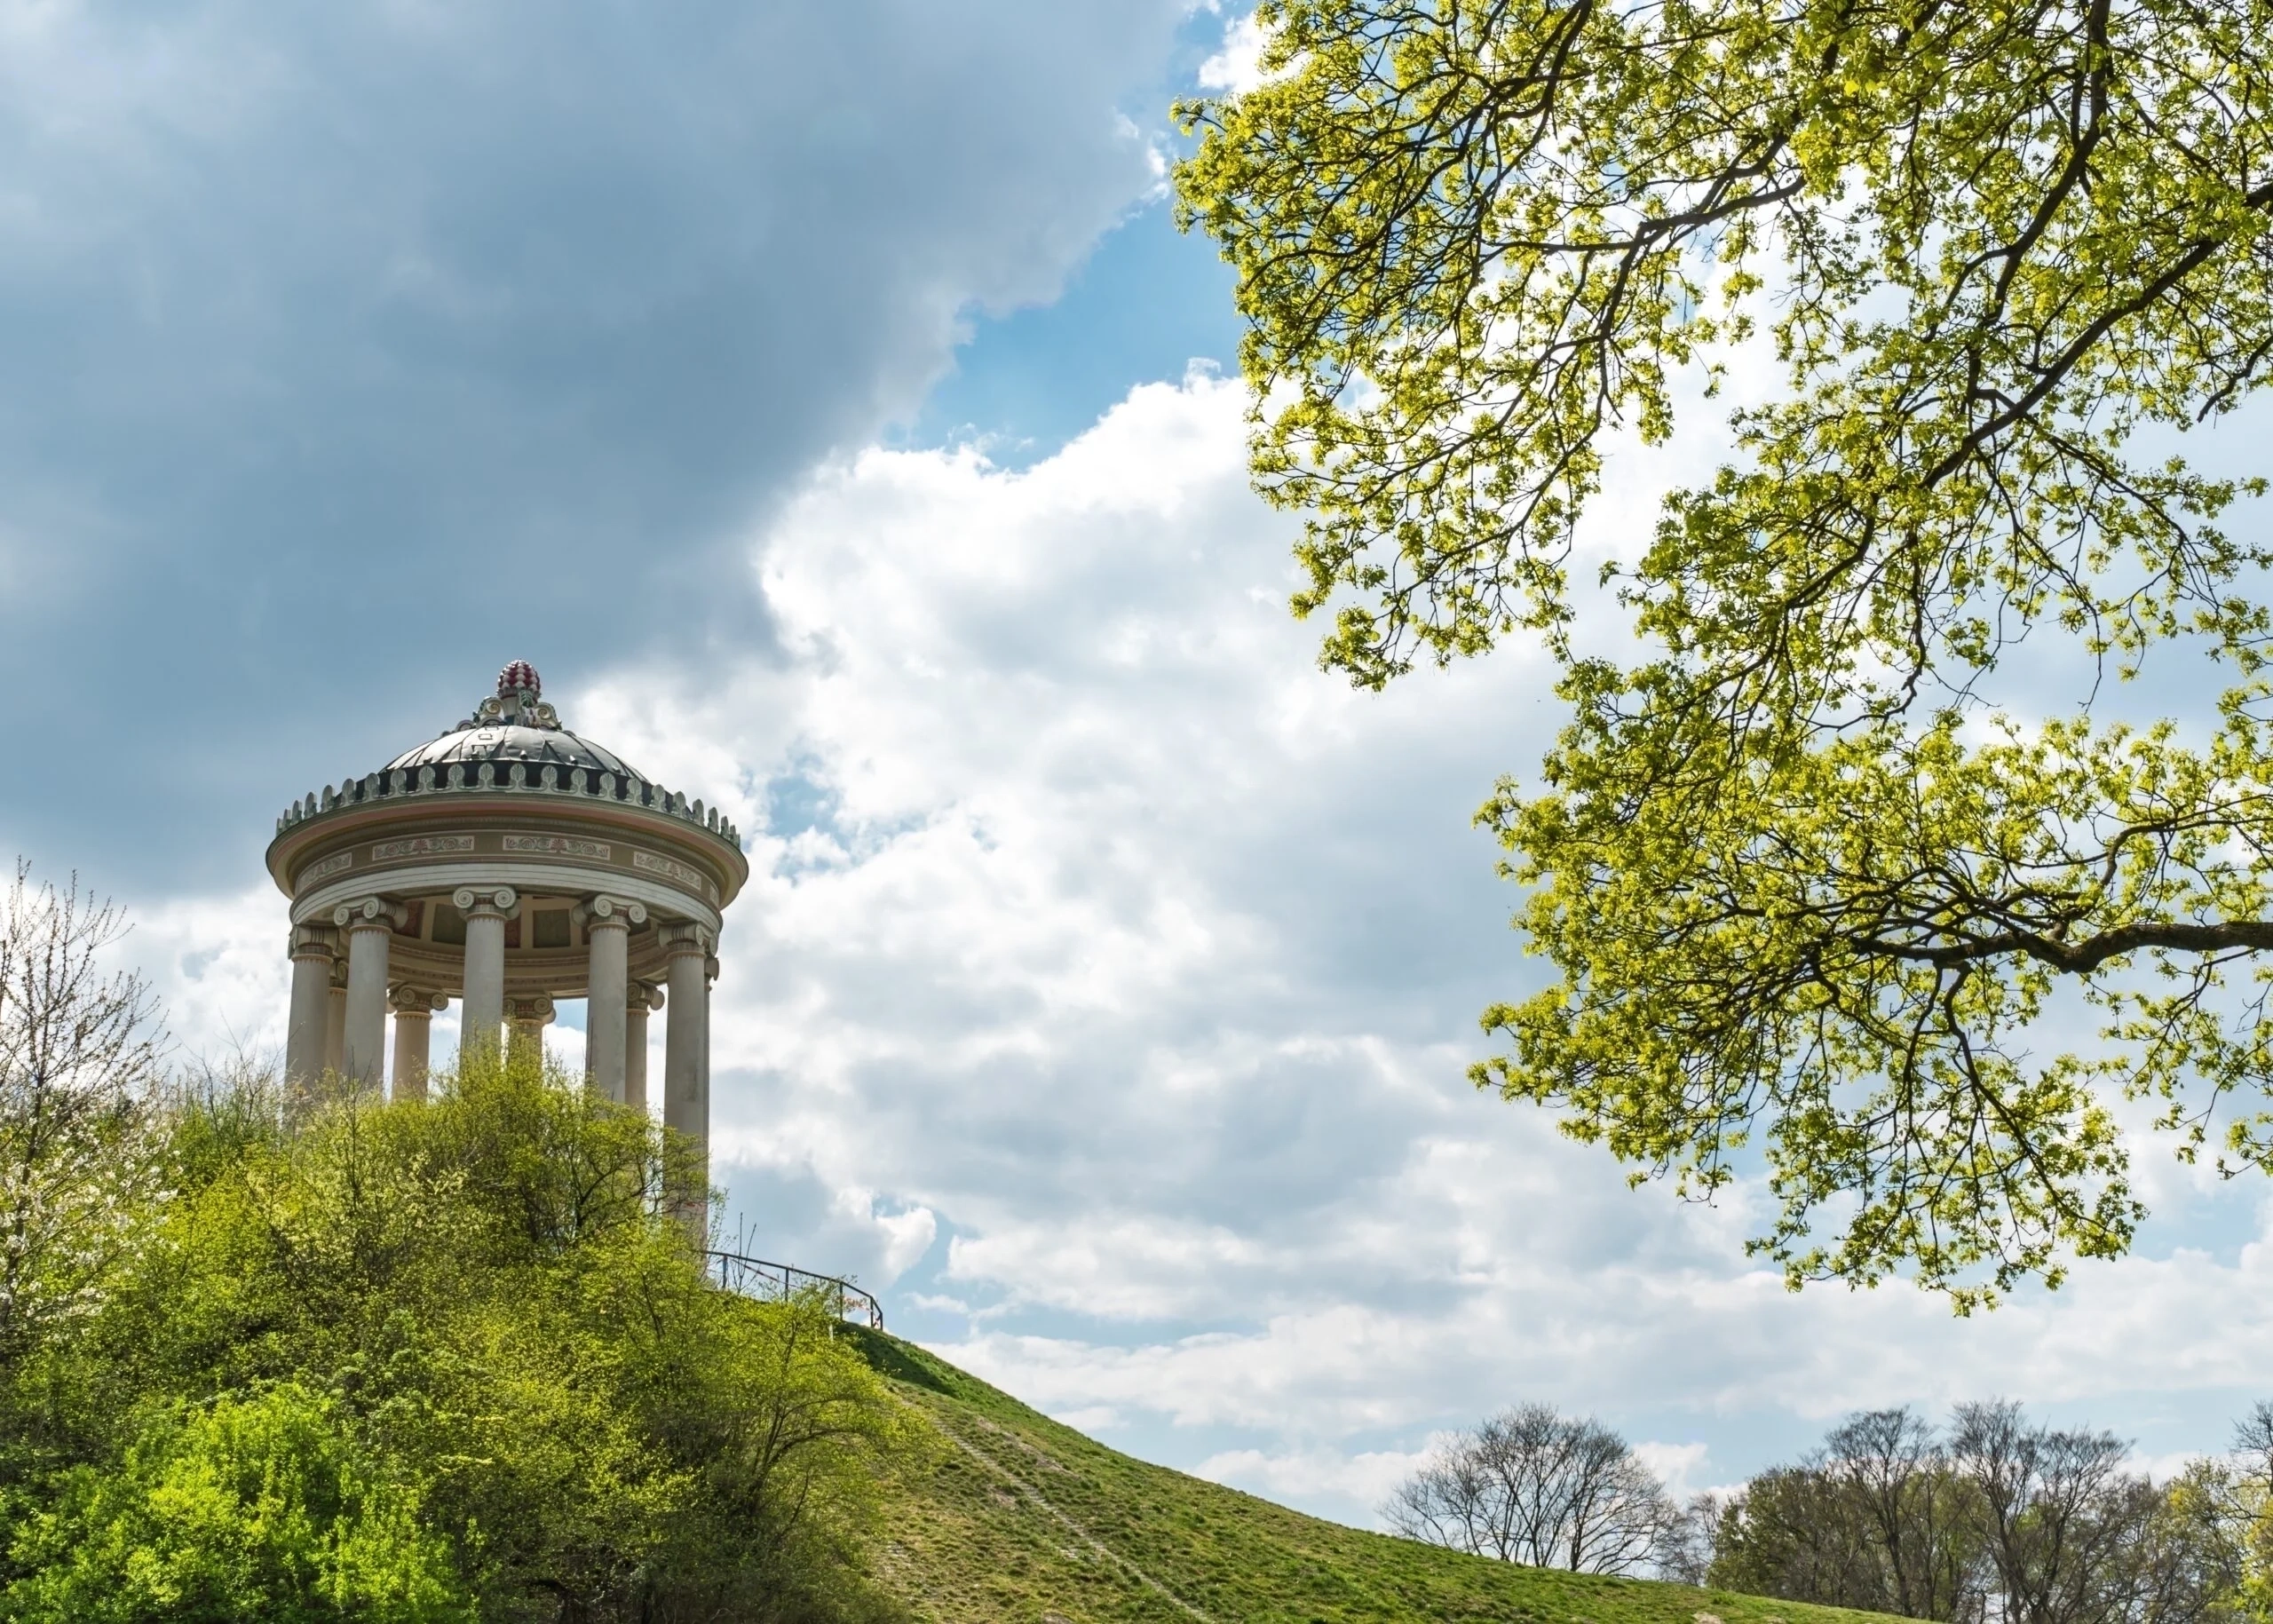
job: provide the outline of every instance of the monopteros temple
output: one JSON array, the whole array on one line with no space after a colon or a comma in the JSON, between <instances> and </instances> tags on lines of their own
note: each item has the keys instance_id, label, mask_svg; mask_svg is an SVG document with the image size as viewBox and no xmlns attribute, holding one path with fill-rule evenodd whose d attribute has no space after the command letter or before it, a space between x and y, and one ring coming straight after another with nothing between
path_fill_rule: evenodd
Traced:
<instances>
[{"instance_id":1,"label":"monopteros temple","mask_svg":"<svg viewBox=\"0 0 2273 1624\"><path fill-rule=\"evenodd\" d=\"M270 873L290 900L292 975L287 1073L305 1082L328 1072L404 1098L425 1094L432 1014L460 1000L462 1048L495 1047L509 1026L511 1043L535 1048L559 998L587 998L585 1068L590 1086L613 1101L647 1106L648 1014L660 1009L665 1018L662 1119L708 1154L709 1001L723 915L749 872L735 829L715 811L653 783L607 750L563 728L529 664L514 661L473 716L378 770L312 794L283 813L266 856Z\"/></svg>"}]
</instances>

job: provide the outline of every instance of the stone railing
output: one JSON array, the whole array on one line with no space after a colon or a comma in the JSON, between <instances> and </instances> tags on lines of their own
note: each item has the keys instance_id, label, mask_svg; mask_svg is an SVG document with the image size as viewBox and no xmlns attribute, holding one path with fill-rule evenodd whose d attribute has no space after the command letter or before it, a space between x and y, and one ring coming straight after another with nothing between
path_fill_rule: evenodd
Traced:
<instances>
[{"instance_id":1,"label":"stone railing","mask_svg":"<svg viewBox=\"0 0 2273 1624\"><path fill-rule=\"evenodd\" d=\"M687 821L739 850L739 830L716 809L638 777L589 766L523 760L479 760L378 772L326 787L293 804L276 820L278 834L308 820L353 806L398 798L471 792L552 794L635 805Z\"/></svg>"},{"instance_id":2,"label":"stone railing","mask_svg":"<svg viewBox=\"0 0 2273 1624\"><path fill-rule=\"evenodd\" d=\"M704 1254L707 1272L721 1287L765 1301L778 1301L802 1292L818 1292L838 1319L866 1325L880 1332L884 1327L880 1306L871 1295L843 1279L820 1275L733 1252L710 1250Z\"/></svg>"}]
</instances>

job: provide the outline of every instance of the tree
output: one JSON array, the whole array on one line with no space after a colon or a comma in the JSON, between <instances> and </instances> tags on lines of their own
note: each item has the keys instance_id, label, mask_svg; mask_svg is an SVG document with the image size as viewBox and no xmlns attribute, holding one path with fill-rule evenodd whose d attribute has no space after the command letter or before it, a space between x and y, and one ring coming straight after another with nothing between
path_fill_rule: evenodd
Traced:
<instances>
[{"instance_id":1,"label":"tree","mask_svg":"<svg viewBox=\"0 0 2273 1624\"><path fill-rule=\"evenodd\" d=\"M2109 1433L2035 1425L2012 1403L1960 1405L1945 1434L1906 1409L1852 1415L1801 1464L1766 1471L1747 1484L1723 1517L1708 1576L1715 1585L1762 1594L1972 1624L2191 1624L2251 1612L2244 1545L2253 1517L2242 1466L2198 1461L2165 1486L2125 1470L2128 1446Z\"/></svg>"},{"instance_id":2,"label":"tree","mask_svg":"<svg viewBox=\"0 0 2273 1624\"><path fill-rule=\"evenodd\" d=\"M2273 1403L2261 1401L2236 1427L2231 1451L2226 1458L2198 1460L2171 1487L2172 1520L2193 1534L2195 1545L2208 1555L2193 1564L2192 1584L2212 1596L2222 1612L2238 1620L2259 1621L2273 1619Z\"/></svg>"},{"instance_id":3,"label":"tree","mask_svg":"<svg viewBox=\"0 0 2273 1624\"><path fill-rule=\"evenodd\" d=\"M1654 1563L1659 1576L1669 1581L1702 1588L1709 1582L1721 1527L1728 1510L1728 1502L1718 1493L1707 1492L1692 1495L1678 1510L1678 1514L1659 1541Z\"/></svg>"},{"instance_id":4,"label":"tree","mask_svg":"<svg viewBox=\"0 0 2273 1624\"><path fill-rule=\"evenodd\" d=\"M1526 1565L1620 1574L1648 1565L1681 1517L1661 1484L1616 1433L1596 1421L1564 1418L1548 1406L1533 1404L1510 1409L1449 1440L1383 1507L1385 1519L1404 1537Z\"/></svg>"},{"instance_id":5,"label":"tree","mask_svg":"<svg viewBox=\"0 0 2273 1624\"><path fill-rule=\"evenodd\" d=\"M1979 1616L1978 1538L1973 1525L1976 1497L1952 1464L1936 1432L1924 1418L1905 1407L1854 1414L1827 1435L1819 1467L1858 1509L1875 1556L1881 1595L1871 1609L1913 1617L1948 1620Z\"/></svg>"},{"instance_id":6,"label":"tree","mask_svg":"<svg viewBox=\"0 0 2273 1624\"><path fill-rule=\"evenodd\" d=\"M21 862L0 905L0 1371L23 1354L34 1338L59 1320L91 1309L93 1287L127 1239L135 1199L153 1188L156 1164L142 1152L145 1113L158 1079L164 1041L148 991L136 972L107 969L106 954L125 932L124 920L111 905L84 898L76 887L34 886Z\"/></svg>"},{"instance_id":7,"label":"tree","mask_svg":"<svg viewBox=\"0 0 2273 1624\"><path fill-rule=\"evenodd\" d=\"M1799 1464L1766 1471L1748 1483L1723 1519L1710 1573L1714 1583L1748 1591L1919 1618L1976 1620L1984 1616L1984 1565L1973 1486L1958 1472L1938 1432L1915 1412L1904 1408L1851 1414Z\"/></svg>"},{"instance_id":8,"label":"tree","mask_svg":"<svg viewBox=\"0 0 2273 1624\"><path fill-rule=\"evenodd\" d=\"M1863 1509L1835 1478L1818 1465L1805 1463L1772 1469L1755 1476L1722 1511L1705 1580L1715 1588L1872 1612L1892 1612L1882 1556Z\"/></svg>"},{"instance_id":9,"label":"tree","mask_svg":"<svg viewBox=\"0 0 2273 1624\"><path fill-rule=\"evenodd\" d=\"M2031 1427L2016 1403L1960 1405L1955 1414L1951 1451L1977 1493L1980 1518L2006 1619L2012 1624L2100 1624L2129 1616L2142 1573L2134 1557L2158 1499L2149 1483L2122 1472L2127 1446L2111 1433Z\"/></svg>"},{"instance_id":10,"label":"tree","mask_svg":"<svg viewBox=\"0 0 2273 1624\"><path fill-rule=\"evenodd\" d=\"M2173 433L2229 411L2263 383L2273 341L2273 6L2265 0L2033 0L2024 5L1733 0L1265 0L1261 83L1181 109L1199 144L1176 173L1183 219L1212 234L1238 272L1258 486L1306 517L1297 613L1331 614L1323 662L1367 686L1524 635L1554 653L1572 718L1532 784L1506 780L1483 811L1526 892L1516 916L1557 981L1484 1018L1509 1048L1477 1066L1477 1082L1561 1111L1565 1131L1707 1197L1760 1153L1777 1212L1755 1244L1797 1283L1908 1271L1968 1308L2077 1256L2120 1254L2142 1212L2103 1089L2152 1099L2191 1156L2229 1103L2221 1165L2267 1167L2273 1121L2261 1102L2273 1031L2255 957L2273 945L2273 698L2259 575L2269 552L2216 525L2242 490L2166 456ZM1783 387L1728 416L1733 453L1711 479L1667 495L1654 536L1608 571L1608 601L1573 593L1570 551L1616 434L1662 445L1688 383L1711 395L1732 355L1767 353ZM2123 677L2169 644L2227 672L2214 717L2197 733L2109 719L2097 679L2040 722L1998 709L2000 672L2031 635ZM2099 1043L2031 1058L2055 995L2101 1011ZM1576 618L1588 601L1624 614L1630 643Z\"/></svg>"}]
</instances>

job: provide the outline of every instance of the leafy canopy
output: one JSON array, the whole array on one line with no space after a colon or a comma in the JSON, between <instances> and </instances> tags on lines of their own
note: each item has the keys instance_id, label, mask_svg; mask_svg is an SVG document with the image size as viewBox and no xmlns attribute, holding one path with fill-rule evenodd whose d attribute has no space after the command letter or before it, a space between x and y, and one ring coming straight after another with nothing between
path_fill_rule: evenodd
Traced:
<instances>
[{"instance_id":1,"label":"leafy canopy","mask_svg":"<svg viewBox=\"0 0 2273 1624\"><path fill-rule=\"evenodd\" d=\"M1555 653L1572 718L1530 788L1507 780L1483 812L1527 890L1516 922L1559 974L1548 991L1485 1014L1509 1048L1476 1067L1477 1081L1561 1110L1564 1129L1695 1195L1723 1187L1746 1145L1763 1156L1778 1211L1756 1246L1801 1280L1909 1271L1970 1308L2031 1274L2057 1283L2065 1256L2119 1254L2141 1216L2108 1094L2149 1098L2191 1157L2231 1094L2220 1165L2265 1167L2273 1138L2261 1094L2273 1056L2261 950L2273 946L2268 611L2253 592L2268 552L2216 526L2242 487L2133 448L2229 410L2261 383L2273 339L2273 4L2268 0L1900 1L1265 0L1260 84L1181 109L1200 140L1176 176L1184 218L1212 234L1239 272L1258 487L1305 518L1298 614L1331 613L1323 662L1367 686L1526 634ZM1708 482L1669 495L1651 543L1610 582L1639 636L1620 660L1580 647L1566 564L1614 432L1663 444L1684 377L1712 392L1736 345L1772 350L1782 388L1728 417L1734 453ZM2040 722L2000 712L1992 677L2031 632L2048 632L2120 677L2174 639L2225 673L2211 726L2129 728L2081 703ZM2097 1039L2063 1013L2066 1053L2031 1053L2069 999L2096 1010Z\"/></svg>"}]
</instances>

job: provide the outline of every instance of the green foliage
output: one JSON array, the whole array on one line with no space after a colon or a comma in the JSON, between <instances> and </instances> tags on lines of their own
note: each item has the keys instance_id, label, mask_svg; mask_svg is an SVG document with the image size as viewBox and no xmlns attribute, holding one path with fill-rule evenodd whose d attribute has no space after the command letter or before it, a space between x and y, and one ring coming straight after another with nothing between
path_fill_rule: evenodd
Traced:
<instances>
[{"instance_id":1,"label":"green foliage","mask_svg":"<svg viewBox=\"0 0 2273 1624\"><path fill-rule=\"evenodd\" d=\"M1757 1593L1969 1624L1997 1618L2036 1624L2232 1624L2262 1616L2263 1456L2198 1459L2165 1485L2124 1470L2128 1446L2111 1434L2031 1425L2015 1404L1960 1406L1945 1435L1905 1409L1851 1415L1802 1462L1757 1475L1719 1511L1710 1580ZM2243 1430L2263 1429L2269 1411L2262 1406Z\"/></svg>"},{"instance_id":2,"label":"green foliage","mask_svg":"<svg viewBox=\"0 0 2273 1624\"><path fill-rule=\"evenodd\" d=\"M0 1618L818 1620L882 1616L862 1555L893 1470L925 1462L930 1432L857 1355L817 1300L762 1305L712 1287L663 1192L682 1184L686 1153L647 1121L527 1065L495 1061L444 1081L431 1104L298 1098L242 1078L182 1093L162 1112L163 1184L130 1214L129 1240L91 1309L0 1367Z\"/></svg>"},{"instance_id":3,"label":"green foliage","mask_svg":"<svg viewBox=\"0 0 2273 1624\"><path fill-rule=\"evenodd\" d=\"M2222 1613L2236 1624L2264 1624L2273 1618L2273 1403L2261 1402L2237 1426L2230 1454L2196 1461L2168 1486L2165 1520L2182 1544L2217 1552L2216 1560L2203 1565L2208 1587L2218 1598Z\"/></svg>"},{"instance_id":4,"label":"green foliage","mask_svg":"<svg viewBox=\"0 0 2273 1624\"><path fill-rule=\"evenodd\" d=\"M1865 1503L1844 1484L1816 1467L1777 1467L1747 1481L1740 1498L1721 1511L1708 1575L1713 1582L1750 1593L1888 1612L1902 1611L1888 1604L1888 1569L1882 1541ZM1953 1618L1952 1610L1928 1610L1914 1616Z\"/></svg>"},{"instance_id":5,"label":"green foliage","mask_svg":"<svg viewBox=\"0 0 2273 1624\"><path fill-rule=\"evenodd\" d=\"M1525 632L1555 653L1572 718L1533 785L1506 781L1483 812L1529 891L1516 921L1560 974L1548 990L1485 1015L1509 1049L1476 1068L1477 1081L1562 1111L1566 1129L1699 1196L1724 1185L1739 1154L1763 1153L1779 1213L1754 1245L1801 1281L1910 1271L1970 1308L2031 1275L2057 1283L2065 1256L2120 1253L2141 1214L2104 1096L2148 1098L2192 1156L2228 1100L2222 1166L2273 1166L2264 949L2273 947L2273 703L2257 574L2269 557L2214 523L2244 487L2130 452L2136 431L2181 432L2259 388L2273 350L2273 3L1997 4L1547 0L1267 0L1263 84L1183 110L1201 140L1177 176L1184 219L1212 233L1238 269L1259 487L1307 517L1297 613L1333 612L1323 660L1367 686ZM1580 647L1565 564L1613 432L1663 442L1684 372L1713 390L1730 347L1757 338L1782 363L1782 392L1730 414L1733 460L1667 501L1653 542L1611 580L1640 640L1622 661ZM1995 710L1999 665L2033 631L2129 677L2155 645L2180 638L2232 673L2207 735L2117 726L2081 705L2040 724ZM2099 1043L2031 1055L2063 995L2098 1009Z\"/></svg>"},{"instance_id":6,"label":"green foliage","mask_svg":"<svg viewBox=\"0 0 2273 1624\"><path fill-rule=\"evenodd\" d=\"M204 1623L257 1619L287 1622L358 1619L378 1624L454 1624L475 1617L443 1537L421 1525L416 1492L385 1480L345 1434L333 1400L289 1383L244 1399L223 1398L202 1409L167 1413L137 1438L115 1469L74 1468L53 1486L51 1508L25 1519L12 1557L30 1573L0 1604L16 1619L85 1624Z\"/></svg>"}]
</instances>

